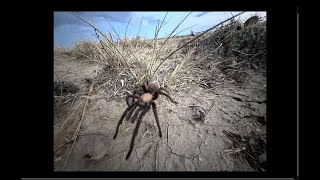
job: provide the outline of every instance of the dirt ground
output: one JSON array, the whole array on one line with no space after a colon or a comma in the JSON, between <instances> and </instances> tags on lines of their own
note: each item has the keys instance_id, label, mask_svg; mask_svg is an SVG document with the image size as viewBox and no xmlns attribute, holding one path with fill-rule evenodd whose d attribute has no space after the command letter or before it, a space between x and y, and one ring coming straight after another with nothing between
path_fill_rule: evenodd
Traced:
<instances>
[{"instance_id":1,"label":"dirt ground","mask_svg":"<svg viewBox=\"0 0 320 180\"><path fill-rule=\"evenodd\" d=\"M135 125L128 121L124 121L120 127L118 137L113 141L113 137L117 123L126 107L125 98L119 99L107 99L110 95L102 88L90 97L84 114L82 109L74 113L68 125L63 124L70 116L71 109L81 105L84 101L71 100L67 102L63 101L55 102L54 117L55 144L54 155L54 171L59 171L64 167L63 171L260 171L265 169L266 154L266 76L249 71L250 77L241 87L235 88L220 87L210 90L194 85L185 90L180 92L172 90L170 94L179 104L175 105L162 95L156 101L163 138L158 137L158 129L151 109L144 118L135 141L135 146L130 157L126 162L125 157L128 151ZM98 65L91 63L69 58L55 53L54 62L55 80L62 80L73 94L78 93L79 99L82 92L87 92L90 85L86 79L94 78L96 71L100 70ZM75 128L68 129L73 126L81 128L73 146L72 138ZM84 115L82 123L79 124L82 114ZM63 138L60 132L65 132Z\"/></svg>"}]
</instances>

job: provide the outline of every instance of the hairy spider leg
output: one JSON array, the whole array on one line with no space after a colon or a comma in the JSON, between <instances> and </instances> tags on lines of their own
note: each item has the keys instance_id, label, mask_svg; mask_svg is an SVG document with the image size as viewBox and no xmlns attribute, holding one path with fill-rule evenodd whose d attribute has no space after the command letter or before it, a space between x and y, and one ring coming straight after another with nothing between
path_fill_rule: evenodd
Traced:
<instances>
[{"instance_id":1,"label":"hairy spider leg","mask_svg":"<svg viewBox=\"0 0 320 180\"><path fill-rule=\"evenodd\" d=\"M137 118L139 114L140 111L141 113L141 110L145 109L145 106L141 106L143 107L139 107L139 109L137 109L131 119L131 123L134 123Z\"/></svg>"},{"instance_id":2,"label":"hairy spider leg","mask_svg":"<svg viewBox=\"0 0 320 180\"><path fill-rule=\"evenodd\" d=\"M126 116L126 120L128 121L135 109L138 105L139 100L135 101L134 101L131 103L137 102L137 104L133 106L131 110L130 110ZM129 105L129 101L128 103L130 97L134 99L140 99L140 96L135 94L134 95L130 95L130 94L126 96L126 100L128 105Z\"/></svg>"},{"instance_id":3,"label":"hairy spider leg","mask_svg":"<svg viewBox=\"0 0 320 180\"><path fill-rule=\"evenodd\" d=\"M170 99L171 102L177 104L179 103L175 101L170 97L171 96L161 91L159 92L158 93L165 96Z\"/></svg>"},{"instance_id":4,"label":"hairy spider leg","mask_svg":"<svg viewBox=\"0 0 320 180\"><path fill-rule=\"evenodd\" d=\"M158 92L164 91L169 94L169 92L166 88L162 87L161 86L158 90Z\"/></svg>"},{"instance_id":5,"label":"hairy spider leg","mask_svg":"<svg viewBox=\"0 0 320 180\"><path fill-rule=\"evenodd\" d=\"M135 137L137 136L140 125L142 121L143 116L145 115L150 108L150 106L147 106L141 113L138 118L136 128L135 128L131 142L129 151L126 157L126 161L129 158L132 152L134 144Z\"/></svg>"},{"instance_id":6,"label":"hairy spider leg","mask_svg":"<svg viewBox=\"0 0 320 180\"><path fill-rule=\"evenodd\" d=\"M149 92L148 91L148 87L149 81L146 79L145 79L143 84L142 87L145 93Z\"/></svg>"},{"instance_id":7,"label":"hairy spider leg","mask_svg":"<svg viewBox=\"0 0 320 180\"><path fill-rule=\"evenodd\" d=\"M156 100L159 96L159 93L157 92L155 92L153 96L152 100Z\"/></svg>"},{"instance_id":8,"label":"hairy spider leg","mask_svg":"<svg viewBox=\"0 0 320 180\"><path fill-rule=\"evenodd\" d=\"M155 102L151 102L153 110L153 111L157 125L159 131L159 135L161 139L162 137L161 127L160 127L158 115Z\"/></svg>"},{"instance_id":9,"label":"hairy spider leg","mask_svg":"<svg viewBox=\"0 0 320 180\"><path fill-rule=\"evenodd\" d=\"M137 92L135 91L133 95L130 94L126 96L126 102L129 107L132 103L136 102L134 100L134 99L138 99L141 97L137 96L140 95L139 92ZM130 96L132 98L132 102L130 104L129 101ZM141 96L143 94L142 92ZM137 95L135 94L139 94Z\"/></svg>"},{"instance_id":10,"label":"hairy spider leg","mask_svg":"<svg viewBox=\"0 0 320 180\"><path fill-rule=\"evenodd\" d=\"M135 98L132 98L132 100L130 104L129 102L129 98L131 97L127 97L126 100L128 106L136 101L135 100L135 99L139 99L138 96L135 95L138 94L140 96L144 94L144 92L139 90L135 90L133 93L133 96L135 96Z\"/></svg>"},{"instance_id":11,"label":"hairy spider leg","mask_svg":"<svg viewBox=\"0 0 320 180\"><path fill-rule=\"evenodd\" d=\"M142 86L144 92L147 93L148 92L148 88L146 83L145 82Z\"/></svg>"},{"instance_id":12,"label":"hairy spider leg","mask_svg":"<svg viewBox=\"0 0 320 180\"><path fill-rule=\"evenodd\" d=\"M122 123L123 120L127 113L131 108L137 104L137 102L134 103L127 107L125 111L123 113L119 121L118 122L115 135L114 135L113 139L115 139L116 138L118 133L119 127Z\"/></svg>"},{"instance_id":13,"label":"hairy spider leg","mask_svg":"<svg viewBox=\"0 0 320 180\"><path fill-rule=\"evenodd\" d=\"M128 121L131 117L133 113L136 108L137 106L138 108L139 102L140 101L136 101L135 104L131 109L126 116L126 121Z\"/></svg>"},{"instance_id":14,"label":"hairy spider leg","mask_svg":"<svg viewBox=\"0 0 320 180\"><path fill-rule=\"evenodd\" d=\"M135 90L133 94L133 95L137 94L141 96L142 95L146 92L144 92L139 90Z\"/></svg>"}]
</instances>

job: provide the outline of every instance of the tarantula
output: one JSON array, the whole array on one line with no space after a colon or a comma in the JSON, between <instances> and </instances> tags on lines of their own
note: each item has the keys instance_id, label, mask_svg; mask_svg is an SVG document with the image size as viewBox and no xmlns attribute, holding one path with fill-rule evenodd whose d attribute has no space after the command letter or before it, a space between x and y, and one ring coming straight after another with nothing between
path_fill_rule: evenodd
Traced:
<instances>
[{"instance_id":1,"label":"tarantula","mask_svg":"<svg viewBox=\"0 0 320 180\"><path fill-rule=\"evenodd\" d=\"M142 119L147 112L149 111L151 106L152 106L153 111L159 132L160 139L162 137L161 126L160 128L159 120L157 112L156 105L154 101L155 100L160 96L158 95L163 95L170 99L171 102L176 104L179 102L174 101L170 96L168 91L164 88L155 83L150 83L146 80L143 84L142 87L143 91L139 90L135 90L133 94L130 94L126 96L126 102L128 106L123 113L119 121L118 122L115 134L113 138L114 139L116 138L118 133L119 127L122 123L123 119L126 117L127 122L131 117L131 123L134 123L137 118L137 123L132 138L129 151L126 157L126 161L129 158L131 153L133 149L135 137L137 136L138 132ZM130 104L129 99L132 98L132 100ZM137 107L139 108L135 111L135 110ZM141 112L140 114L139 116L139 112ZM135 112L133 115L134 110Z\"/></svg>"}]
</instances>

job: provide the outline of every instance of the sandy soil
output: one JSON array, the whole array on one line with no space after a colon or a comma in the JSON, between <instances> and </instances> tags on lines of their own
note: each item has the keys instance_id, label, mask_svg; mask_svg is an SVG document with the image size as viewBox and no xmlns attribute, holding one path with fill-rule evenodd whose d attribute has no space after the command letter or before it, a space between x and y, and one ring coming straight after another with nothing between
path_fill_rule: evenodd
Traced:
<instances>
[{"instance_id":1,"label":"sandy soil","mask_svg":"<svg viewBox=\"0 0 320 180\"><path fill-rule=\"evenodd\" d=\"M105 101L108 95L102 88L90 98L84 116L83 122L80 126L80 131L63 171L258 171L243 152L238 152L235 148L234 142L227 137L224 131L230 132L241 135L242 141L254 145L257 139L251 138L255 135L262 137L266 137L266 77L249 71L251 78L238 88L217 88L213 90L204 89L195 85L184 92L171 91L171 96L180 103L177 105L170 103L167 98L162 96L156 101L163 138L159 137L155 119L151 109L144 118L139 131L131 157L126 162L125 157L128 151L135 125L128 121L124 121L120 127L118 137L112 140L118 120L127 106L124 98ZM99 69L97 65L87 62L71 59L66 56L55 54L54 65L54 71L61 81L68 82L79 88L78 92L87 92L90 85L85 78L92 78ZM61 170L72 146L72 136L75 129L61 128L66 118L70 116L71 109L80 105L80 101L70 101L66 103L61 102L55 103L54 118L55 141L59 140L58 132L65 132L64 143L60 146L55 146L54 155L54 166L56 172ZM82 113L82 109L71 117L75 118L68 127L79 123ZM253 157L256 161L265 162L265 148L257 156ZM205 115L203 119L196 118L201 115Z\"/></svg>"}]
</instances>

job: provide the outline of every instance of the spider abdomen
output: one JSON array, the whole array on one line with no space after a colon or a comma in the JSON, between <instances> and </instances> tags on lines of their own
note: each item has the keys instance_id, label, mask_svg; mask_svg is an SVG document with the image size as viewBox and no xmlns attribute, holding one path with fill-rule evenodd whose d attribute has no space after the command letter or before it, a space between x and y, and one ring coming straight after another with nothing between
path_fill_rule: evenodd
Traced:
<instances>
[{"instance_id":1,"label":"spider abdomen","mask_svg":"<svg viewBox=\"0 0 320 180\"><path fill-rule=\"evenodd\" d=\"M151 101L153 97L152 94L148 93L144 93L146 94L141 95L140 100L143 102L147 103Z\"/></svg>"}]
</instances>

